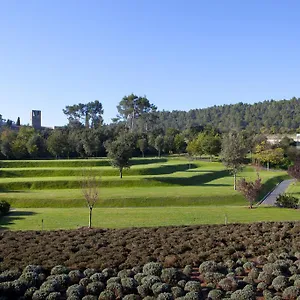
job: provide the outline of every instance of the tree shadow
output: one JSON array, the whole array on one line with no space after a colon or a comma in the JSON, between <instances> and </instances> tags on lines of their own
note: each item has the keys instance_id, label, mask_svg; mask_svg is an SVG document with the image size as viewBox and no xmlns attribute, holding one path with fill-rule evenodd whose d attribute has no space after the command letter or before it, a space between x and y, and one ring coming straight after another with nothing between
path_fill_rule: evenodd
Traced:
<instances>
[{"instance_id":1,"label":"tree shadow","mask_svg":"<svg viewBox=\"0 0 300 300\"><path fill-rule=\"evenodd\" d=\"M220 178L231 176L230 172L227 170L222 170L220 171L214 171L210 173L207 173L190 177L158 177L146 178L146 180L152 180L171 185L188 186L201 186L207 183ZM229 186L226 184L215 184L217 185L212 185L215 186Z\"/></svg>"},{"instance_id":2,"label":"tree shadow","mask_svg":"<svg viewBox=\"0 0 300 300\"><path fill-rule=\"evenodd\" d=\"M164 158L150 158L152 159L144 158L136 158L131 160L130 159L130 164L133 165L148 164L159 163L163 163L168 161L168 159Z\"/></svg>"},{"instance_id":3,"label":"tree shadow","mask_svg":"<svg viewBox=\"0 0 300 300\"><path fill-rule=\"evenodd\" d=\"M182 172L187 171L190 169L196 168L198 167L194 164L188 165L190 164L182 164L178 165L164 165L157 167L149 168L145 168L145 169L140 171L140 174L143 175L152 175L171 174L177 172Z\"/></svg>"},{"instance_id":4,"label":"tree shadow","mask_svg":"<svg viewBox=\"0 0 300 300\"><path fill-rule=\"evenodd\" d=\"M26 211L10 211L7 215L1 216L0 217L0 230L6 230L8 229L2 226L8 226L14 224L16 220L20 220L25 218L36 214L36 212Z\"/></svg>"}]
</instances>

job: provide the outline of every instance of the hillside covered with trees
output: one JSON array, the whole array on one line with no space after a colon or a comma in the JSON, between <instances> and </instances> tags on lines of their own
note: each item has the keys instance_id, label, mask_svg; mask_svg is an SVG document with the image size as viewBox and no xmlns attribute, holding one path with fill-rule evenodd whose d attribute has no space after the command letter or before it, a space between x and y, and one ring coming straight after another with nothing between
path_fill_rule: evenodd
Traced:
<instances>
[{"instance_id":1,"label":"hillside covered with trees","mask_svg":"<svg viewBox=\"0 0 300 300\"><path fill-rule=\"evenodd\" d=\"M164 128L173 128L181 130L194 126L201 125L205 126L209 125L220 130L221 132L225 132L231 129L244 129L251 132L271 134L284 133L294 133L300 130L300 98L295 98L295 97L289 100L279 100L281 101L269 100L253 104L240 103L229 105L214 106L203 109L192 109L187 112L185 111L162 111L158 112L159 122Z\"/></svg>"}]
</instances>

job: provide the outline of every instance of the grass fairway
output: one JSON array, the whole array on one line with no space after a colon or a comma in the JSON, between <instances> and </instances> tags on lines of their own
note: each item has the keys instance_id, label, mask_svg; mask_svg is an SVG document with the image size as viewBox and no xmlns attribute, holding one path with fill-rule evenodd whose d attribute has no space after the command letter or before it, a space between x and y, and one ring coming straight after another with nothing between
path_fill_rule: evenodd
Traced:
<instances>
[{"instance_id":1,"label":"grass fairway","mask_svg":"<svg viewBox=\"0 0 300 300\"><path fill-rule=\"evenodd\" d=\"M245 223L267 221L293 221L300 220L300 214L299 210L262 207L251 209L241 206L197 206L193 207L161 207L133 208L94 208L93 213L93 226L105 228L140 227L179 225L212 224L224 224L226 214L229 223ZM42 230L42 219L43 221L43 230L64 229L72 229L88 225L88 208L37 208L35 209L18 209L12 212L7 216L0 220L0 227L15 230Z\"/></svg>"},{"instance_id":2,"label":"grass fairway","mask_svg":"<svg viewBox=\"0 0 300 300\"><path fill-rule=\"evenodd\" d=\"M152 159L133 159L131 168L125 171L122 180L117 175L117 170L108 165L108 160L102 159L98 160L32 161L0 161L1 170L0 179L0 200L8 200L15 211L8 217L0 219L2 227L13 229L41 229L42 219L44 220L44 229L62 229L86 226L88 215L88 209L84 208L85 203L80 186L80 175L85 167L91 168L94 175L101 176L100 197L95 210L94 227L111 227L154 226L202 224L224 223L226 213L230 222L247 222L285 220L298 220L298 212L263 208L251 210L244 207L247 203L240 193L233 190L233 177L220 162L194 161L190 164L185 158L170 158ZM268 192L279 182L288 177L285 171L267 171L261 170L260 175L264 186L260 198ZM256 177L256 172L252 167L247 167L237 175L253 181Z\"/></svg>"}]
</instances>

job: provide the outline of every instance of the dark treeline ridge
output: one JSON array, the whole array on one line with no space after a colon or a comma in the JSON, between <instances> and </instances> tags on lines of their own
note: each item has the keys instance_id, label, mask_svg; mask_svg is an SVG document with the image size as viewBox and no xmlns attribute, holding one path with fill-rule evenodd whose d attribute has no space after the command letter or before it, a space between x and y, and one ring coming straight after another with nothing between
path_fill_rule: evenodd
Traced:
<instances>
[{"instance_id":1,"label":"dark treeline ridge","mask_svg":"<svg viewBox=\"0 0 300 300\"><path fill-rule=\"evenodd\" d=\"M272 100L268 100L253 104L240 103L229 105L224 105L214 106L203 109L192 109L187 112L185 111L164 111L158 112L159 122L164 128L173 128L181 130L200 124L204 126L209 125L216 128L222 132L226 132L230 129L243 129L250 132L270 134L285 133L294 133L300 129L300 98L295 98L295 97L289 100L282 100L278 101Z\"/></svg>"}]
</instances>

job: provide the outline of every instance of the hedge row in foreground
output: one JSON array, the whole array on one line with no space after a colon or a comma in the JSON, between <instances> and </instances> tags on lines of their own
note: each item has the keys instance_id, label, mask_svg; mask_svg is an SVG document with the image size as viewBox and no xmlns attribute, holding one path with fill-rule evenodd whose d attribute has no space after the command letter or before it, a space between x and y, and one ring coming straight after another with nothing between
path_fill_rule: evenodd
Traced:
<instances>
[{"instance_id":1,"label":"hedge row in foreground","mask_svg":"<svg viewBox=\"0 0 300 300\"><path fill-rule=\"evenodd\" d=\"M163 268L162 264L155 262L148 263L141 267L135 267L118 271L112 268L106 268L100 271L92 268L81 270L71 270L64 266L60 265L53 267L50 272L45 270L42 266L29 265L22 270L17 269L4 271L0 275L0 290L1 300L8 299L31 299L35 300L50 299L60 300L65 299L102 300L125 299L129 300L140 299L159 299L163 300L182 299L206 299L217 300L221 299L246 300L260 298L276 300L282 299L287 300L300 299L300 252L293 255L284 252L277 255L260 256L250 261L245 259L227 260L225 262L205 261L197 269L195 274L193 266L187 265L183 269L171 268Z\"/></svg>"}]
</instances>

